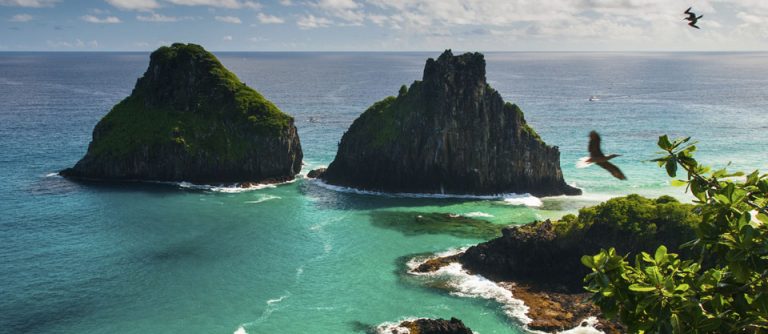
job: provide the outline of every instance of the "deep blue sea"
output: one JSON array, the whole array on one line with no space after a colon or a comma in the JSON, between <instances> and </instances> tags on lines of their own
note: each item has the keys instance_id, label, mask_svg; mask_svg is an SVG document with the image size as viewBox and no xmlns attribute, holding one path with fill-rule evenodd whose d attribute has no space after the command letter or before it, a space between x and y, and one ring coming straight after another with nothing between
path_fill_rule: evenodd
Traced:
<instances>
[{"instance_id":1,"label":"deep blue sea","mask_svg":"<svg viewBox=\"0 0 768 334\"><path fill-rule=\"evenodd\" d=\"M449 278L456 291L437 289L421 278L406 274L406 263L415 255L445 251L484 241L469 229L415 229L394 212L440 212L471 216L496 224L518 224L560 216L613 197L633 193L655 196L668 193L684 199L683 189L670 187L665 173L648 160L655 156L658 135L690 136L699 141L698 158L705 163L742 170L768 169L768 53L487 53L487 80L506 100L520 105L531 125L548 144L559 146L566 181L584 189L584 196L547 198L516 197L483 199L410 198L338 191L304 179L276 187L239 192L229 188L201 188L162 184L98 185L73 183L52 174L75 163L85 152L95 123L128 94L148 65L148 53L0 53L0 333L363 333L366 327L413 317L458 317L479 333L521 333L519 305L478 277ZM434 53L217 53L220 60L243 80L296 119L305 155L304 172L331 162L344 129L368 106L420 78L426 58L440 55ZM586 153L587 135L593 128L602 134L604 152L623 154L615 160L630 180L620 182L598 168L575 169L574 163Z\"/></svg>"}]
</instances>

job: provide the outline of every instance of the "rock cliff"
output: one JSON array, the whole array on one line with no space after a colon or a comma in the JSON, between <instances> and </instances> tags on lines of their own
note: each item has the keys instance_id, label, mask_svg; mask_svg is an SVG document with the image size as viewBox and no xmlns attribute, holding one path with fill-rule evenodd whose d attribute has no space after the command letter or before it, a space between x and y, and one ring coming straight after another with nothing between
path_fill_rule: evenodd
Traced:
<instances>
[{"instance_id":1,"label":"rock cliff","mask_svg":"<svg viewBox=\"0 0 768 334\"><path fill-rule=\"evenodd\" d=\"M293 118L283 113L273 104L257 92L247 86L221 64L216 57L198 45L176 43L169 47L162 47L151 54L149 67L136 84L131 94L115 106L96 126L86 155L73 167L59 172L66 177L106 180L188 181L198 183L282 181L291 179L300 171L303 154Z\"/></svg>"},{"instance_id":2,"label":"rock cliff","mask_svg":"<svg viewBox=\"0 0 768 334\"><path fill-rule=\"evenodd\" d=\"M473 194L529 193L540 196L566 194L571 195L580 194L580 190L566 185L560 168L558 147L547 146L534 130L527 125L523 113L516 105L504 102L498 92L486 83L484 56L478 52L454 56L449 49L436 60L428 58L423 75L423 80L414 82L409 88L402 87L397 97L389 97L376 103L356 119L342 138L335 159L320 178L332 184L379 191L396 192Z\"/></svg>"}]
</instances>

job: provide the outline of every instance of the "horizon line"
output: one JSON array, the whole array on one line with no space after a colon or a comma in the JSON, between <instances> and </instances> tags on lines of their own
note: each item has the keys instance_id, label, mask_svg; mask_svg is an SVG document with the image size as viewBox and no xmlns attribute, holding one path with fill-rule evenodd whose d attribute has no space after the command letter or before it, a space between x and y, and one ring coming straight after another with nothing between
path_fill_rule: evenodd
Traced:
<instances>
[{"instance_id":1,"label":"horizon line","mask_svg":"<svg viewBox=\"0 0 768 334\"><path fill-rule=\"evenodd\" d=\"M450 49L458 52L504 53L763 53L768 52L768 49L762 50L477 50L471 51L459 49ZM441 50L396 50L392 51L376 50L206 50L210 52L231 53L420 53L443 52L449 49ZM0 53L151 53L158 49L150 50L0 50Z\"/></svg>"}]
</instances>

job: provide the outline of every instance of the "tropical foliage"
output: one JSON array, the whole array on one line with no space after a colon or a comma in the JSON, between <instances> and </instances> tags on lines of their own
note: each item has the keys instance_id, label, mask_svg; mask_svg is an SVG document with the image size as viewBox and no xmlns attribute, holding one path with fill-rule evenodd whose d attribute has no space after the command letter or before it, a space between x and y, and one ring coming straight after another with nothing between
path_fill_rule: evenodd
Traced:
<instances>
[{"instance_id":1,"label":"tropical foliage","mask_svg":"<svg viewBox=\"0 0 768 334\"><path fill-rule=\"evenodd\" d=\"M693 157L696 147L688 137L672 141L666 136L661 136L658 142L662 156L655 160L672 178L683 177L672 181L673 185L684 186L695 198L696 210L702 217L701 221L694 225L695 239L681 246L696 255L684 258L677 254L668 252L665 246L658 247L653 254L643 252L630 259L613 248L582 257L582 263L593 270L585 280L595 302L607 316L621 322L633 333L768 333L768 224L768 175L755 171L747 175L740 172L730 173L724 169L714 170L699 164Z\"/></svg>"}]
</instances>

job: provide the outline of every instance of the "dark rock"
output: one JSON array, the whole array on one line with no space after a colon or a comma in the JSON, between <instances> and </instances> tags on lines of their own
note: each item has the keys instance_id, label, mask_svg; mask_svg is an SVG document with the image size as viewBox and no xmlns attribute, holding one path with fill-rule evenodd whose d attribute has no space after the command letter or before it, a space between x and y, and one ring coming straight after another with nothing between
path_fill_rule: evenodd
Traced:
<instances>
[{"instance_id":1,"label":"dark rock","mask_svg":"<svg viewBox=\"0 0 768 334\"><path fill-rule=\"evenodd\" d=\"M652 253L660 245L666 245L671 251L687 255L688 249L679 250L677 246L696 238L690 226L699 222L700 218L692 212L693 206L681 203L663 196L655 200L633 195L615 198L597 206L580 209L579 218L569 214L556 223L549 220L518 226L503 228L501 237L468 248L459 258L459 262L467 269L495 280L506 280L526 283L549 291L579 293L584 292L584 277L592 271L581 263L581 256L597 254L601 249L615 248L619 254L637 254L643 251Z\"/></svg>"},{"instance_id":2,"label":"dark rock","mask_svg":"<svg viewBox=\"0 0 768 334\"><path fill-rule=\"evenodd\" d=\"M311 170L311 171L307 173L307 178L318 178L322 176L322 174L324 174L326 170L326 168L317 168L319 169Z\"/></svg>"},{"instance_id":3,"label":"dark rock","mask_svg":"<svg viewBox=\"0 0 768 334\"><path fill-rule=\"evenodd\" d=\"M405 321L399 326L408 328L412 334L472 334L473 332L463 324L461 320L452 317L450 320L440 319L420 319L413 321Z\"/></svg>"},{"instance_id":4,"label":"dark rock","mask_svg":"<svg viewBox=\"0 0 768 334\"><path fill-rule=\"evenodd\" d=\"M147 71L137 82L132 94L114 107L96 126L86 155L73 167L59 172L66 177L105 180L134 180L185 181L204 183L283 181L292 179L300 171L303 154L293 118L281 112L277 107L254 90L248 87L222 65L216 57L198 45L177 43L169 47L162 47L152 53Z\"/></svg>"},{"instance_id":5,"label":"dark rock","mask_svg":"<svg viewBox=\"0 0 768 334\"><path fill-rule=\"evenodd\" d=\"M422 81L416 81L408 88L402 87L397 97L389 97L373 105L354 122L342 138L336 157L322 177L328 183L371 190L394 192L469 194L529 193L539 196L568 194L575 195L582 192L565 183L560 167L558 147L547 146L534 130L528 126L521 111L516 105L504 102L499 93L486 83L484 56L478 52L455 56L448 50L437 59L427 59Z\"/></svg>"}]
</instances>

